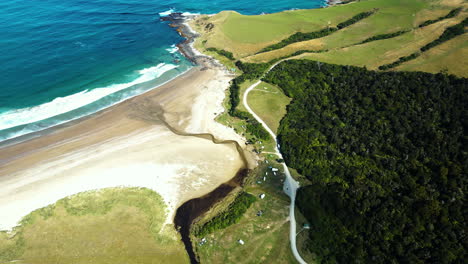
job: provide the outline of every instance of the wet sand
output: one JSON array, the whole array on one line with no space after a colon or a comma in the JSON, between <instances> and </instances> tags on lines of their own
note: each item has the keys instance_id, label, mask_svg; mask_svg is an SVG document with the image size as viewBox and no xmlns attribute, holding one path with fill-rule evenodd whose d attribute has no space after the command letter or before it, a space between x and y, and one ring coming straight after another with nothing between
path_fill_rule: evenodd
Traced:
<instances>
[{"instance_id":1,"label":"wet sand","mask_svg":"<svg viewBox=\"0 0 468 264\"><path fill-rule=\"evenodd\" d=\"M0 230L11 229L25 215L36 209L43 207L62 198L79 192L113 186L131 186L151 188L161 194L168 205L169 215L166 223L170 224L178 206L191 199L205 195L223 183L229 181L242 168L246 167L245 160L238 151L239 146L244 146L243 139L232 130L215 122L214 117L222 110L221 103L230 77L221 69L198 66L170 82L160 87L95 114L67 124L40 132L39 136L20 143L4 142L0 148L0 225ZM239 144L231 142L216 144L206 136L194 136L187 133L208 133L220 140L235 139Z\"/></svg>"}]
</instances>

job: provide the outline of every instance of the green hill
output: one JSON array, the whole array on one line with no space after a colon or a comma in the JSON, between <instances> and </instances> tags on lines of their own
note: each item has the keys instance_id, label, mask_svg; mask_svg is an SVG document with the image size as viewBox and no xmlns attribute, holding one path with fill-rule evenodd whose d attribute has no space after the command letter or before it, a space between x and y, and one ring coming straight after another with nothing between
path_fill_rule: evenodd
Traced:
<instances>
[{"instance_id":1,"label":"green hill","mask_svg":"<svg viewBox=\"0 0 468 264\"><path fill-rule=\"evenodd\" d=\"M77 194L60 200L56 203L37 210L24 217L18 227L9 232L0 232L0 263L34 263L38 264L69 263L100 263L189 263L188 256L180 239L172 224L165 226L166 215L164 202L160 196L152 190L141 188L110 188Z\"/></svg>"},{"instance_id":2,"label":"green hill","mask_svg":"<svg viewBox=\"0 0 468 264\"><path fill-rule=\"evenodd\" d=\"M232 52L235 58L247 62L266 62L279 58L291 56L301 51L301 55L295 57L345 65L365 66L369 69L377 69L380 65L388 64L416 52L422 47L438 38L449 27L459 23L468 16L466 9L468 4L462 0L362 0L322 9L284 11L280 13L252 16L247 16L231 11L222 12L212 17L202 17L192 22L192 26L203 35L196 42L198 49L217 48ZM445 58L454 56L452 50L458 55L467 54L466 34L462 34L449 43L422 57L416 62L406 62L398 69L413 70L422 70L436 73L442 71L468 77L468 69L464 60L455 60L448 64ZM363 17L344 26L340 26L365 12L373 12L372 15Z\"/></svg>"}]
</instances>

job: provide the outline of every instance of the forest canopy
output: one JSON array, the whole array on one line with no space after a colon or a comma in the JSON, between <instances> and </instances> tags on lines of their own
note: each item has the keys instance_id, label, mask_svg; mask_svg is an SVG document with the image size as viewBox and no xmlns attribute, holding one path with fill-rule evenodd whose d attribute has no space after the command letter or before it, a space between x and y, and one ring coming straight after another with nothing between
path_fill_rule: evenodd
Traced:
<instances>
[{"instance_id":1,"label":"forest canopy","mask_svg":"<svg viewBox=\"0 0 468 264\"><path fill-rule=\"evenodd\" d=\"M278 65L263 79L280 87L292 100L278 130L278 138L287 164L308 178L313 183L299 190L297 200L299 209L311 223L309 250L318 256L320 263L464 263L467 258L466 201L468 162L468 138L467 79L444 75L415 72L383 72L369 71L364 68L334 65L305 60L289 60Z\"/></svg>"}]
</instances>

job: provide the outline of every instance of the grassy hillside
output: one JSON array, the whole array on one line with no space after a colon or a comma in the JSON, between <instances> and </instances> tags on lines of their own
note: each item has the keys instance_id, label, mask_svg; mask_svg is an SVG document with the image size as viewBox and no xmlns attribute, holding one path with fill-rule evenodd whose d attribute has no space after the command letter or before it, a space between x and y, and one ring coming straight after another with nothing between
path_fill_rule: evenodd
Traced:
<instances>
[{"instance_id":1,"label":"grassy hillside","mask_svg":"<svg viewBox=\"0 0 468 264\"><path fill-rule=\"evenodd\" d=\"M196 46L202 50L211 47L221 48L233 53L236 58L246 62L267 62L280 57L290 56L298 51L312 51L299 56L302 58L347 65L364 66L371 69L377 69L380 65L393 62L402 56L406 56L438 37L448 27L461 21L468 16L466 1L460 0L363 0L322 9L288 11L272 14L252 16L247 16L229 11L223 12L211 17L202 17L192 23L195 29L203 34L197 41ZM462 40L451 41L452 45L445 45L446 52L437 53L437 58L429 56L433 51L427 56L421 56L416 62L407 62L396 69L437 71L444 70L448 72L464 76L468 76L468 70L461 60L453 61L451 65L447 65L454 53L446 49L458 50L457 54L466 55ZM293 43L282 48L266 52L259 52L266 47L278 43L297 32L314 32L333 27L357 14L372 10L377 10L374 14L351 25L330 34L324 37ZM394 33L399 31L409 31L402 35L387 39L360 44L366 39L381 35ZM453 10L461 7L465 8L460 12L456 12L456 16L438 20L437 19L445 16ZM428 20L438 21L423 27L418 27Z\"/></svg>"},{"instance_id":2,"label":"grassy hillside","mask_svg":"<svg viewBox=\"0 0 468 264\"><path fill-rule=\"evenodd\" d=\"M250 175L243 190L258 197L261 193L266 195L264 199L257 198L250 208L245 212L239 222L226 228L217 230L203 237L197 237L195 247L201 263L296 263L289 246L289 233L288 208L289 202L288 198L282 191L282 181L284 181L284 175L279 172L275 175L267 166L281 167L274 162L275 155L269 159L269 164L262 163ZM241 245L238 241L240 238L245 244ZM206 243L200 243L204 237L206 239ZM260 216L256 216L259 211L264 213ZM311 260L307 263L313 263Z\"/></svg>"},{"instance_id":3,"label":"grassy hillside","mask_svg":"<svg viewBox=\"0 0 468 264\"><path fill-rule=\"evenodd\" d=\"M298 57L332 63L346 65L365 66L370 69L376 69L381 65L393 62L400 57L408 55L418 51L421 47L437 38L448 27L456 24L463 20L460 16L452 19L446 20L420 29L416 29L395 38L375 41L367 43L339 49L334 49L327 52L311 54L304 54ZM433 68L449 67L453 69L461 69L462 60L452 61L452 65L437 63L441 61L428 61L429 57L422 58L426 64L431 64Z\"/></svg>"},{"instance_id":4,"label":"grassy hillside","mask_svg":"<svg viewBox=\"0 0 468 264\"><path fill-rule=\"evenodd\" d=\"M21 225L11 232L0 232L0 263L8 263L13 260L17 263L53 264L58 263L81 263L86 264L97 263L101 264L110 263L189 263L188 257L172 224L164 225L166 218L165 205L161 197L156 193L148 189L130 188L116 188L82 193L60 200L55 204L35 211L23 218Z\"/></svg>"},{"instance_id":5,"label":"grassy hillside","mask_svg":"<svg viewBox=\"0 0 468 264\"><path fill-rule=\"evenodd\" d=\"M418 58L412 61L410 61L396 68L396 70L407 71L422 71L434 73L442 72L446 72L461 76L467 77L468 61L467 63L466 57L468 53L468 35L466 34L450 40L435 48L428 51Z\"/></svg>"},{"instance_id":6,"label":"grassy hillside","mask_svg":"<svg viewBox=\"0 0 468 264\"><path fill-rule=\"evenodd\" d=\"M248 102L254 112L261 117L271 129L276 133L280 123L280 121L286 113L286 107L289 103L291 99L284 95L282 91L277 87L273 85L266 83L261 83L253 90L249 93Z\"/></svg>"}]
</instances>

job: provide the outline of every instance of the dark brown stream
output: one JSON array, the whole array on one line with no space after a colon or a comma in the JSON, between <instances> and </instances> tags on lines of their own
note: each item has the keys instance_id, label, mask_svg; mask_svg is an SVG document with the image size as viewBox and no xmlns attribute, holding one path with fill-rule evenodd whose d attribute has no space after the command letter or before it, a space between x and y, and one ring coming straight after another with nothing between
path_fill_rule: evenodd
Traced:
<instances>
[{"instance_id":1,"label":"dark brown stream","mask_svg":"<svg viewBox=\"0 0 468 264\"><path fill-rule=\"evenodd\" d=\"M183 136L192 136L204 138L210 140L216 144L234 144L244 164L244 165L231 180L218 186L215 190L201 197L189 200L183 204L177 209L174 221L175 226L181 235L181 237L192 264L199 264L198 256L195 254L190 236L191 226L196 219L205 213L217 203L222 200L233 190L237 187L242 185L245 178L248 174L248 161L241 146L235 140L218 140L212 135L207 133L199 134L193 134L181 132L174 128L164 119L163 110L157 115L173 133ZM174 13L162 19L171 23L170 26L174 27L186 40L178 45L179 49L183 55L198 65L206 67L219 67L220 65L210 58L205 56L197 56L192 49L191 44L197 36L184 24L186 17L179 13Z\"/></svg>"},{"instance_id":2,"label":"dark brown stream","mask_svg":"<svg viewBox=\"0 0 468 264\"><path fill-rule=\"evenodd\" d=\"M223 199L236 187L241 185L248 173L248 169L241 169L236 175L235 177L228 182L221 185L211 192L201 197L190 200L178 208L175 217L174 221L176 229L180 232L184 244L192 264L198 264L199 262L198 258L193 249L192 242L190 238L190 231L193 221L206 212L215 204Z\"/></svg>"},{"instance_id":3,"label":"dark brown stream","mask_svg":"<svg viewBox=\"0 0 468 264\"><path fill-rule=\"evenodd\" d=\"M235 188L242 185L246 176L247 176L249 171L247 168L247 159L241 146L235 140L218 140L211 134L206 133L202 134L193 134L181 132L175 129L164 119L163 114L158 114L161 121L174 133L181 136L188 136L204 138L209 140L216 144L234 144L242 160L244 165L231 180L218 186L215 190L201 197L192 199L184 203L177 209L174 220L175 227L181 235L181 237L192 264L197 264L199 263L197 255L195 254L190 236L190 230L194 220L195 220L200 216L205 213L214 205L223 199Z\"/></svg>"}]
</instances>

